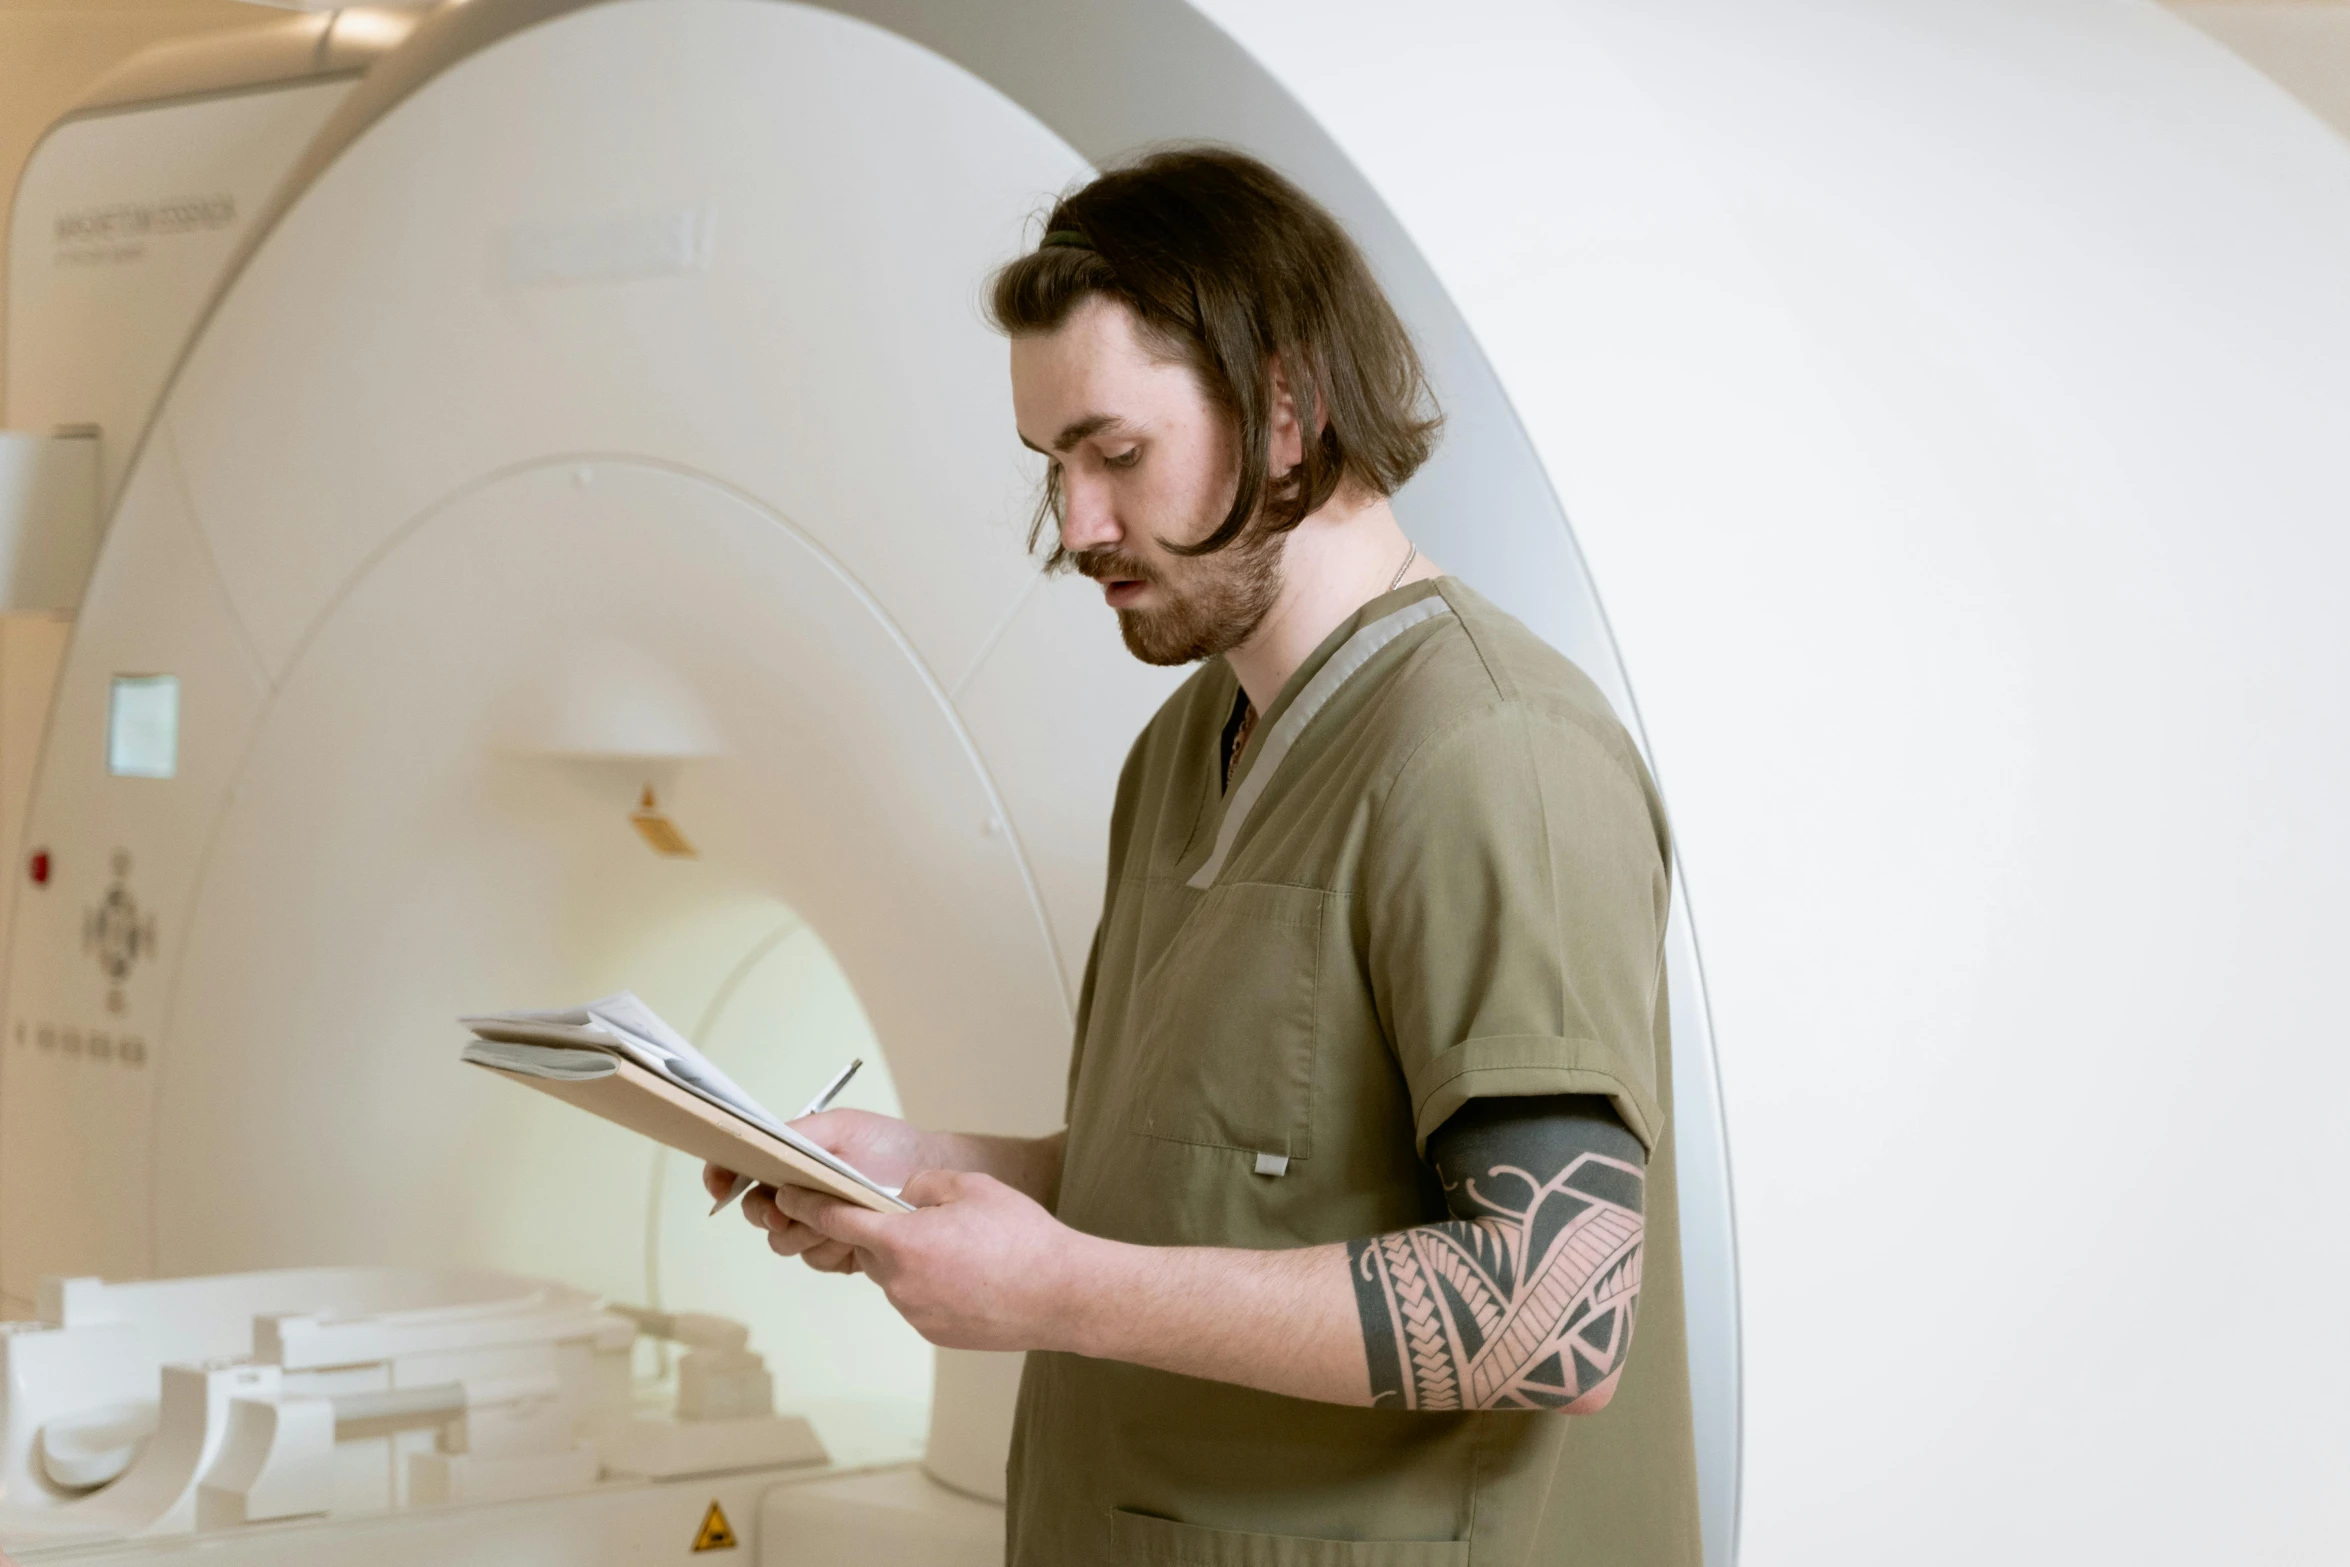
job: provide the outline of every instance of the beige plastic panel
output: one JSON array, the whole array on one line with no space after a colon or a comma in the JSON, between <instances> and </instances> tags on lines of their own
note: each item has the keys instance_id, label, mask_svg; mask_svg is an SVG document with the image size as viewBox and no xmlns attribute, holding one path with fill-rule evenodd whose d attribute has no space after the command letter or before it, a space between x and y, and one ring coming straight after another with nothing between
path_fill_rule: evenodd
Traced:
<instances>
[{"instance_id":1,"label":"beige plastic panel","mask_svg":"<svg viewBox=\"0 0 2350 1567\"><path fill-rule=\"evenodd\" d=\"M524 455L617 448L717 473L808 527L880 599L944 682L959 678L1032 576L1017 544L1035 477L1014 446L1002 347L978 314L978 279L1019 245L1024 215L1082 168L1076 156L1020 111L941 60L863 24L787 5L700 0L688 5L607 4L515 36L453 68L358 140L287 216L225 302L180 383L194 491L239 604L270 667L279 667L335 590L397 525L440 494ZM674 220L708 227L677 270L617 281L598 260ZM602 280L510 282L510 245L552 267Z\"/></svg>"},{"instance_id":2,"label":"beige plastic panel","mask_svg":"<svg viewBox=\"0 0 2350 1567\"><path fill-rule=\"evenodd\" d=\"M44 613L68 616L77 608L95 558L99 532L97 499L98 443L89 437L58 438L0 429L0 614Z\"/></svg>"},{"instance_id":3,"label":"beige plastic panel","mask_svg":"<svg viewBox=\"0 0 2350 1567\"><path fill-rule=\"evenodd\" d=\"M34 893L24 839L24 821L35 765L71 627L70 619L54 615L0 614L0 870L8 878L0 884L0 910L11 910L15 900ZM6 924L0 919L0 951L5 951Z\"/></svg>"},{"instance_id":4,"label":"beige plastic panel","mask_svg":"<svg viewBox=\"0 0 2350 1567\"><path fill-rule=\"evenodd\" d=\"M5 424L42 433L63 425L95 424L101 431L101 503L111 506L173 364L250 220L352 84L343 80L259 87L224 97L69 119L46 135L24 169L10 214L6 307Z\"/></svg>"},{"instance_id":5,"label":"beige plastic panel","mask_svg":"<svg viewBox=\"0 0 2350 1567\"><path fill-rule=\"evenodd\" d=\"M155 1270L151 1107L176 1064L165 1035L173 975L186 947L188 896L260 705L263 690L201 541L182 506L171 440L163 431L125 494L112 547L101 557L60 683L24 839L53 849L52 880L18 898L12 922L6 1038L0 1046L0 1290L27 1299L45 1273L89 1273L138 1278ZM108 776L105 749L111 678L118 673L169 673L180 680L181 723L177 777L167 780ZM85 938L85 921L119 880L151 927L158 947L135 965L110 1009L110 989ZM124 1059L126 1037L144 1046L144 1064ZM180 1070L205 1070L201 1057L179 1059ZM90 1047L101 1033L111 1054L101 1060ZM127 857L128 877L115 875L116 853ZM82 1048L65 1049L69 1029Z\"/></svg>"},{"instance_id":6,"label":"beige plastic panel","mask_svg":"<svg viewBox=\"0 0 2350 1567\"><path fill-rule=\"evenodd\" d=\"M233 31L177 39L147 48L113 68L89 87L82 100L84 110L102 110L147 105L159 100L205 96L293 82L315 74L327 64L320 57L334 19L327 16L272 16L266 11L254 11L249 26Z\"/></svg>"}]
</instances>

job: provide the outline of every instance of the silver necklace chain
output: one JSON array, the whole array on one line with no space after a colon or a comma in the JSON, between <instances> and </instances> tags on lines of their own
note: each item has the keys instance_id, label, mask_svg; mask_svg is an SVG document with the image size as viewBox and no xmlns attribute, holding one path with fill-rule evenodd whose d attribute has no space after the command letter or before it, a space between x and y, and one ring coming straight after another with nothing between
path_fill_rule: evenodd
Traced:
<instances>
[{"instance_id":1,"label":"silver necklace chain","mask_svg":"<svg viewBox=\"0 0 2350 1567\"><path fill-rule=\"evenodd\" d=\"M1392 592L1398 587L1416 559L1416 543L1410 543L1406 556L1389 585L1388 592Z\"/></svg>"}]
</instances>

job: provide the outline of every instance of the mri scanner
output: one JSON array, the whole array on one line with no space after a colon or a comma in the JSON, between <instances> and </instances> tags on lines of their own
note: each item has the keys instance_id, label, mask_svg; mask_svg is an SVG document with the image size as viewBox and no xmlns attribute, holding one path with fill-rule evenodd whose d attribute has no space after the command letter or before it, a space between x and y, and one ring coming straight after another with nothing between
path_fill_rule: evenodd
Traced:
<instances>
[{"instance_id":1,"label":"mri scanner","mask_svg":"<svg viewBox=\"0 0 2350 1567\"><path fill-rule=\"evenodd\" d=\"M1021 544L1035 490L979 290L1056 191L1134 146L1204 136L1249 147L1299 178L1357 234L1423 349L1450 421L1442 453L1396 502L1419 545L1581 663L1642 740L1675 815L1682 860L1668 951L1693 1400L1709 1562L2316 1560L2350 1534L2340 1170L2350 1083L2330 978L2350 930L2343 466L2350 381L2350 147L2243 65L2152 7L2075 1L1245 5L1164 0L476 0L431 12L311 15L137 62L41 144L11 216L7 418L45 519L18 528L9 607L63 662L1 648L0 783L21 775L0 1068L0 1540L26 1558L642 1561L733 1541L765 1562L993 1560L1016 1358L928 1350L863 1281L814 1277L702 1217L686 1162L457 1068L454 1016L635 988L763 1099L792 1102L850 1054L878 1061L849 1100L971 1130L1050 1131L1124 746L1176 677L1129 662L1086 584L1042 577ZM650 810L696 851L664 857L631 824Z\"/></svg>"}]
</instances>

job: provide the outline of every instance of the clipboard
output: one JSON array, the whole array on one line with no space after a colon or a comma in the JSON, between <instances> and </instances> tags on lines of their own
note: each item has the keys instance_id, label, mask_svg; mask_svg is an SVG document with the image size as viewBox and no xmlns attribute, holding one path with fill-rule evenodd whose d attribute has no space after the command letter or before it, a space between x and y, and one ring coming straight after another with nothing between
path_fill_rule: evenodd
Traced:
<instances>
[{"instance_id":1,"label":"clipboard","mask_svg":"<svg viewBox=\"0 0 2350 1567\"><path fill-rule=\"evenodd\" d=\"M879 1189L849 1178L714 1104L659 1077L624 1056L604 1051L564 1050L567 1061L564 1076L548 1076L482 1058L469 1046L464 1058L470 1064L543 1093L686 1154L772 1186L795 1186L818 1191L878 1213L911 1211L911 1206Z\"/></svg>"}]
</instances>

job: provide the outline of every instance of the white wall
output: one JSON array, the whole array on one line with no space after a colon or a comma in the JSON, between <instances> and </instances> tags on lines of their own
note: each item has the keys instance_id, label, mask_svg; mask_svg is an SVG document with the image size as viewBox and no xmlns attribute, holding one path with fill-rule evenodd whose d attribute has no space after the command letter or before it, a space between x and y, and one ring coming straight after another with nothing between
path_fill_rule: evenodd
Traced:
<instances>
[{"instance_id":1,"label":"white wall","mask_svg":"<svg viewBox=\"0 0 2350 1567\"><path fill-rule=\"evenodd\" d=\"M1746 1353L1744 1560L1751 1564L2328 1561L2350 1535L2350 1351L2331 1318L2350 1281L2337 1150L2350 1140L2350 1065L2332 982L2350 932L2350 740L2340 719L2349 654L2350 147L2218 46L2153 6L2051 0L1491 4L1215 7L1334 129L1440 270L1543 454L1607 610L1677 827L1719 1040L1737 1196Z\"/></svg>"}]
</instances>

